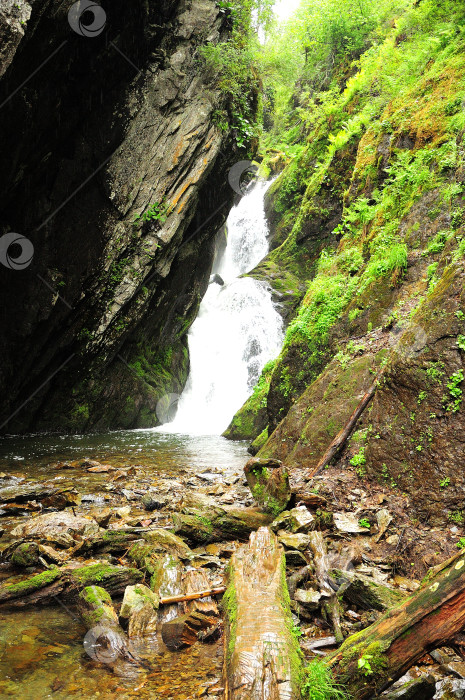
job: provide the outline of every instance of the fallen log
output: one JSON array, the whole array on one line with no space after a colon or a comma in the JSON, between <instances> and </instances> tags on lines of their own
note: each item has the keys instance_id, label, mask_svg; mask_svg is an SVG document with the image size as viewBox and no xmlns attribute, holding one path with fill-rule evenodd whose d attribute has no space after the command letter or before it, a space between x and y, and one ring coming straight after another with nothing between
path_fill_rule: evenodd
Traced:
<instances>
[{"instance_id":1,"label":"fallen log","mask_svg":"<svg viewBox=\"0 0 465 700\"><path fill-rule=\"evenodd\" d=\"M181 513L173 514L173 521L176 533L186 538L189 542L203 544L209 542L227 540L235 540L246 541L251 533L260 527L268 525L274 517L253 508L221 507L214 500L197 494L186 497Z\"/></svg>"},{"instance_id":2,"label":"fallen log","mask_svg":"<svg viewBox=\"0 0 465 700\"><path fill-rule=\"evenodd\" d=\"M232 557L229 569L229 584L223 600L225 614L225 657L224 672L225 700L292 700L300 697L299 680L302 662L301 654L296 637L292 632L293 625L288 592L286 583L283 551L274 534L267 528L262 528L251 534L249 544L238 549Z\"/></svg>"},{"instance_id":3,"label":"fallen log","mask_svg":"<svg viewBox=\"0 0 465 700\"><path fill-rule=\"evenodd\" d=\"M59 593L69 598L76 597L81 590L90 585L100 584L112 595L123 593L127 585L134 584L140 581L143 577L141 572L135 569L107 564L92 564L72 569L65 567L52 567L41 573L31 575L19 581L6 580L0 584L0 606L22 607L38 603L50 603Z\"/></svg>"},{"instance_id":4,"label":"fallen log","mask_svg":"<svg viewBox=\"0 0 465 700\"><path fill-rule=\"evenodd\" d=\"M451 641L465 627L465 554L462 552L450 561L435 575L426 577L421 588L400 604L384 613L373 625L346 639L340 648L326 657L325 661L337 682L342 683L350 694L358 700L368 700L388 687L401 676L426 653Z\"/></svg>"}]
</instances>

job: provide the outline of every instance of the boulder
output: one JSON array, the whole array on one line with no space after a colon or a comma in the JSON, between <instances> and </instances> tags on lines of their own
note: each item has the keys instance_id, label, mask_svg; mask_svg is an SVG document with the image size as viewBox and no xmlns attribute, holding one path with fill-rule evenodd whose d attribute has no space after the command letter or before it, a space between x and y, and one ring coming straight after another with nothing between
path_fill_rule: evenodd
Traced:
<instances>
[{"instance_id":1,"label":"boulder","mask_svg":"<svg viewBox=\"0 0 465 700\"><path fill-rule=\"evenodd\" d=\"M310 541L310 537L303 533L289 533L284 530L280 530L278 533L278 539L283 545L289 549L292 549L300 551L305 551L309 547Z\"/></svg>"},{"instance_id":2,"label":"boulder","mask_svg":"<svg viewBox=\"0 0 465 700\"><path fill-rule=\"evenodd\" d=\"M129 638L149 635L156 633L157 619L157 612L159 605L159 600L158 596L146 586L142 584L131 585L126 587L119 615L120 619L126 622L128 627L128 634Z\"/></svg>"},{"instance_id":3,"label":"boulder","mask_svg":"<svg viewBox=\"0 0 465 700\"><path fill-rule=\"evenodd\" d=\"M333 513L333 519L334 525L339 532L350 534L369 534L370 532L369 528L366 528L359 525L359 517L353 513L343 512L345 513Z\"/></svg>"},{"instance_id":4,"label":"boulder","mask_svg":"<svg viewBox=\"0 0 465 700\"><path fill-rule=\"evenodd\" d=\"M430 700L435 696L436 690L435 678L431 675L427 675L413 680L401 686L401 687L382 696L386 700Z\"/></svg>"},{"instance_id":5,"label":"boulder","mask_svg":"<svg viewBox=\"0 0 465 700\"><path fill-rule=\"evenodd\" d=\"M319 608L320 603L322 596L321 592L314 589L297 589L294 594L294 599L300 603L309 610L315 610Z\"/></svg>"},{"instance_id":6,"label":"boulder","mask_svg":"<svg viewBox=\"0 0 465 700\"><path fill-rule=\"evenodd\" d=\"M164 496L160 496L155 492L150 491L144 495L141 500L141 503L145 510L150 511L148 512L159 510L165 507L168 499Z\"/></svg>"},{"instance_id":7,"label":"boulder","mask_svg":"<svg viewBox=\"0 0 465 700\"><path fill-rule=\"evenodd\" d=\"M275 532L282 530L286 530L295 533L305 533L314 529L314 518L305 506L299 506L288 511L281 513L273 522L270 527Z\"/></svg>"},{"instance_id":8,"label":"boulder","mask_svg":"<svg viewBox=\"0 0 465 700\"><path fill-rule=\"evenodd\" d=\"M11 556L10 560L13 565L19 567L28 567L38 565L40 553L38 544L34 542L23 542L16 547Z\"/></svg>"},{"instance_id":9,"label":"boulder","mask_svg":"<svg viewBox=\"0 0 465 700\"><path fill-rule=\"evenodd\" d=\"M288 470L279 460L269 459L251 458L245 466L244 470L249 487L255 500L261 507L265 511L275 516L284 511L290 500L291 493Z\"/></svg>"},{"instance_id":10,"label":"boulder","mask_svg":"<svg viewBox=\"0 0 465 700\"><path fill-rule=\"evenodd\" d=\"M344 586L344 597L352 603L364 609L369 610L373 609L383 611L400 603L405 596L399 591L377 582L370 578L361 574L356 571L343 571L334 569L329 572L330 578L336 582L336 587Z\"/></svg>"},{"instance_id":11,"label":"boulder","mask_svg":"<svg viewBox=\"0 0 465 700\"><path fill-rule=\"evenodd\" d=\"M182 559L188 559L194 556L192 551L189 546L185 543L183 539L172 532L159 528L155 528L145 532L142 536L145 541L150 544L155 552L168 552L177 556Z\"/></svg>"},{"instance_id":12,"label":"boulder","mask_svg":"<svg viewBox=\"0 0 465 700\"><path fill-rule=\"evenodd\" d=\"M65 536L65 541L70 537L72 541L75 536L86 537L97 534L99 530L99 526L93 519L80 515L75 515L66 511L62 512L55 512L37 516L18 526L11 531L12 537L23 537L56 541L57 537Z\"/></svg>"}]
</instances>

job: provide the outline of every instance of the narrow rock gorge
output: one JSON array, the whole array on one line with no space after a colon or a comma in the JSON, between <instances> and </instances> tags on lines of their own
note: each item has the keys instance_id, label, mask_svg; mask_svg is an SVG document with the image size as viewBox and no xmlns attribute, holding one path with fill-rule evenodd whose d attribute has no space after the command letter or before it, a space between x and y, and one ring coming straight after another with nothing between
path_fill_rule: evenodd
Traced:
<instances>
[{"instance_id":1,"label":"narrow rock gorge","mask_svg":"<svg viewBox=\"0 0 465 700\"><path fill-rule=\"evenodd\" d=\"M157 425L156 403L164 394L181 391L188 375L189 362L186 335L206 288L214 251L214 236L226 218L235 194L227 179L228 168L241 158L228 118L228 95L218 88L198 49L225 40L231 31L231 18L211 2L102 2L106 24L95 36L80 36L68 22L69 3L38 0L34 4L6 2L1 9L2 66L0 124L4 146L1 156L1 233L17 232L33 243L33 261L24 269L1 269L2 321L1 359L2 431L49 430L83 431ZM250 75L248 99L253 111L257 95L256 80ZM226 126L218 127L218 114L226 121Z\"/></svg>"},{"instance_id":2,"label":"narrow rock gorge","mask_svg":"<svg viewBox=\"0 0 465 700\"><path fill-rule=\"evenodd\" d=\"M454 0L135 0L0 0L0 394L0 697L118 700L454 700L465 698L465 546L464 459L465 305L465 3Z\"/></svg>"}]
</instances>

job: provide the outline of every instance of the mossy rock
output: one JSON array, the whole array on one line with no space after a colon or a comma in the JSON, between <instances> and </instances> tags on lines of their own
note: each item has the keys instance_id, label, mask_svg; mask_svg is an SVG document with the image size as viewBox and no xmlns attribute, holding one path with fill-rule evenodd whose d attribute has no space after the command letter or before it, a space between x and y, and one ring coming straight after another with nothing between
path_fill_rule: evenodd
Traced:
<instances>
[{"instance_id":1,"label":"mossy rock","mask_svg":"<svg viewBox=\"0 0 465 700\"><path fill-rule=\"evenodd\" d=\"M271 459L266 459L251 458L244 467L244 471L249 487L256 502L265 512L269 513L275 517L280 513L285 510L291 498L291 491L289 481L289 476L287 468L279 461Z\"/></svg>"},{"instance_id":2,"label":"mossy rock","mask_svg":"<svg viewBox=\"0 0 465 700\"><path fill-rule=\"evenodd\" d=\"M19 567L28 567L38 565L40 553L38 544L34 542L24 542L19 545L13 552L10 560L13 565Z\"/></svg>"}]
</instances>

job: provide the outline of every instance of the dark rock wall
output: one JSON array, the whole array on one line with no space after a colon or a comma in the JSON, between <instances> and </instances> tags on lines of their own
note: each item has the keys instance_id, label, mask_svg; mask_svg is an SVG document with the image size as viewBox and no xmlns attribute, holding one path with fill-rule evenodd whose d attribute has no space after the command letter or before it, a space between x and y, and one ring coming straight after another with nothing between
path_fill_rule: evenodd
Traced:
<instances>
[{"instance_id":1,"label":"dark rock wall","mask_svg":"<svg viewBox=\"0 0 465 700\"><path fill-rule=\"evenodd\" d=\"M81 36L68 23L69 2L39 0L4 4L0 10L2 77L0 84L0 235L14 231L27 237L35 247L32 262L20 270L1 266L0 390L3 397L0 419L2 433L41 429L85 430L156 425L156 402L167 393L180 392L189 372L186 335L207 285L213 254L215 233L225 219L234 195L227 182L227 168L240 159L229 132L218 129L211 120L214 111L225 107L225 96L204 76L198 46L227 37L228 21L211 0L150 2L144 0L101 2L107 25L93 37ZM17 243L7 251L14 257L21 251Z\"/></svg>"}]
</instances>

